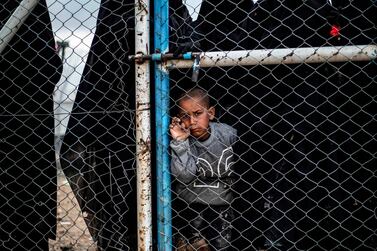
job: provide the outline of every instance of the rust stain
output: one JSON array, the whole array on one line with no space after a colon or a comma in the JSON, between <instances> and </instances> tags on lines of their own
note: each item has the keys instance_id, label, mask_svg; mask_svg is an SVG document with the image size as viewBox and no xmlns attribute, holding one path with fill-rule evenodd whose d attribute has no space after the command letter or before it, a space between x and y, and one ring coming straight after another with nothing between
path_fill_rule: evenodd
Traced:
<instances>
[{"instance_id":1,"label":"rust stain","mask_svg":"<svg viewBox=\"0 0 377 251\"><path fill-rule=\"evenodd\" d=\"M288 57L292 57L294 54L293 50L292 52L288 54L283 57L283 61L287 60Z\"/></svg>"},{"instance_id":2,"label":"rust stain","mask_svg":"<svg viewBox=\"0 0 377 251\"><path fill-rule=\"evenodd\" d=\"M149 136L145 142L142 138L139 142L140 150L138 154L139 156L143 156L147 153L151 152L151 144Z\"/></svg>"}]
</instances>

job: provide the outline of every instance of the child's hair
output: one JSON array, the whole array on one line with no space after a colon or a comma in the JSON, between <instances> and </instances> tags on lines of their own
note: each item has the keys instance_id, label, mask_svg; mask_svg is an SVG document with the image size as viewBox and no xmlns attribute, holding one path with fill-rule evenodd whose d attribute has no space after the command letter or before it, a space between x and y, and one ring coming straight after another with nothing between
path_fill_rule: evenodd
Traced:
<instances>
[{"instance_id":1,"label":"child's hair","mask_svg":"<svg viewBox=\"0 0 377 251\"><path fill-rule=\"evenodd\" d=\"M178 105L181 101L189 99L198 98L206 108L209 108L211 104L209 95L208 94L205 90L201 89L202 88L195 87L184 92L180 95L178 101L177 99L177 103Z\"/></svg>"}]
</instances>

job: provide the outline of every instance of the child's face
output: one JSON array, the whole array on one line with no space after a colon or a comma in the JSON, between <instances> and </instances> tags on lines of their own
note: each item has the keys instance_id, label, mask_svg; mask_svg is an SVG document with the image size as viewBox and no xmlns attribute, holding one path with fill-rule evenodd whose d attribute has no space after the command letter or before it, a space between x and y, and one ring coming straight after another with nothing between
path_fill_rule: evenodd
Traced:
<instances>
[{"instance_id":1,"label":"child's face","mask_svg":"<svg viewBox=\"0 0 377 251\"><path fill-rule=\"evenodd\" d=\"M208 108L206 104L198 98L194 97L190 98L184 99L179 102L180 110L178 116L186 128L190 130L190 134L197 139L204 140L208 138L210 133L209 128L209 121L213 120L215 111L214 107Z\"/></svg>"}]
</instances>

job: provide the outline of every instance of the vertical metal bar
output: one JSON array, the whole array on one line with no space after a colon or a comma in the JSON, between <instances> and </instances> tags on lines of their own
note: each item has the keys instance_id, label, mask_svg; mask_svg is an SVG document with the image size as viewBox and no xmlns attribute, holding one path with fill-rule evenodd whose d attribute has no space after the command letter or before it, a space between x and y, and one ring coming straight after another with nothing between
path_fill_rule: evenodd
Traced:
<instances>
[{"instance_id":1,"label":"vertical metal bar","mask_svg":"<svg viewBox=\"0 0 377 251\"><path fill-rule=\"evenodd\" d=\"M1 54L21 26L37 4L38 4L39 0L23 0L19 5L14 12L10 17L6 23L2 28L0 32L0 54Z\"/></svg>"},{"instance_id":2,"label":"vertical metal bar","mask_svg":"<svg viewBox=\"0 0 377 251\"><path fill-rule=\"evenodd\" d=\"M172 250L172 237L171 214L171 192L170 185L171 181L170 176L170 170L168 150L169 139L168 138L169 112L169 74L165 67L161 63L155 63L155 76L156 110L156 137L157 141L156 148L157 178L157 195L158 235L158 244L159 250L167 251ZM162 0L160 1L155 1L154 10L155 16L154 25L154 35L155 53L167 53L169 49L169 21L168 17L169 11L169 0Z\"/></svg>"},{"instance_id":3,"label":"vertical metal bar","mask_svg":"<svg viewBox=\"0 0 377 251\"><path fill-rule=\"evenodd\" d=\"M151 151L150 106L150 68L149 61L135 64L136 103L136 152L137 156L136 160L137 164L137 194L138 240L138 250L152 250L152 204L151 195L152 191L151 187ZM149 0L135 0L135 53L149 54L149 6Z\"/></svg>"}]
</instances>

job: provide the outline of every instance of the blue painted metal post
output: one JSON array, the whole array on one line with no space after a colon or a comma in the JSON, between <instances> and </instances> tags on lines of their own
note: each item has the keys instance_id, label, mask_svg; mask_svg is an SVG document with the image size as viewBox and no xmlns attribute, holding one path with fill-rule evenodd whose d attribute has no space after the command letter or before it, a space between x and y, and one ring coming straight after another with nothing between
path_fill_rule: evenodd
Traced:
<instances>
[{"instance_id":1,"label":"blue painted metal post","mask_svg":"<svg viewBox=\"0 0 377 251\"><path fill-rule=\"evenodd\" d=\"M158 244L159 250L167 251L172 250L172 236L171 203L171 187L170 170L168 150L169 140L168 136L169 114L169 74L165 67L163 67L161 62L155 62L155 76L156 120L156 141L157 187L157 198ZM154 38L155 52L162 53L168 52L169 46L169 21L168 17L169 11L169 0L161 0L159 1L154 1Z\"/></svg>"}]
</instances>

